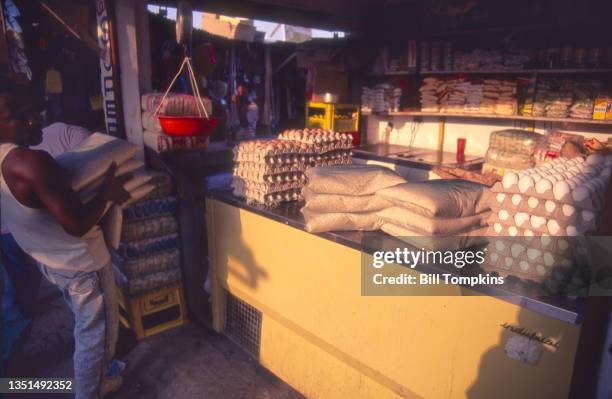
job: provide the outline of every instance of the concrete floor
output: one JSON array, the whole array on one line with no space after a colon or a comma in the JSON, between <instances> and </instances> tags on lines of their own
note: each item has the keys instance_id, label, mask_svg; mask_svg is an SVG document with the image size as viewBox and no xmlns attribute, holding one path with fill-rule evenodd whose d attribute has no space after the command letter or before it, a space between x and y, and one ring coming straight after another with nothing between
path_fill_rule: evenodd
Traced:
<instances>
[{"instance_id":1,"label":"concrete floor","mask_svg":"<svg viewBox=\"0 0 612 399\"><path fill-rule=\"evenodd\" d=\"M124 374L124 385L118 393L107 397L114 399L179 399L203 398L210 399L298 399L304 397L266 370L228 339L198 325L189 324L140 341L121 359L127 362L127 368ZM72 355L74 344L72 333L73 322L72 315L63 300L50 290L46 300L41 301L43 305L34 321L31 334L18 357L18 364L13 363L11 375L18 376L58 378L73 376ZM16 399L26 399L27 395L15 395ZM71 395L53 395L54 399ZM31 398L41 398L46 396L36 395Z\"/></svg>"}]
</instances>

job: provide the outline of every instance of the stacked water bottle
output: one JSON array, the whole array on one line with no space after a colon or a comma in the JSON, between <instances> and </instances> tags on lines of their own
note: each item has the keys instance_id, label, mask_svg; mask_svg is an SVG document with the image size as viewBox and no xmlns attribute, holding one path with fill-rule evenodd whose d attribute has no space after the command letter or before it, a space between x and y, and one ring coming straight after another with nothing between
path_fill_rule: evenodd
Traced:
<instances>
[{"instance_id":1,"label":"stacked water bottle","mask_svg":"<svg viewBox=\"0 0 612 399\"><path fill-rule=\"evenodd\" d=\"M181 257L176 214L177 208L177 198L173 195L174 189L171 178L167 173L155 172L152 182L156 188L142 200L123 210L123 225L120 244L117 250L112 251L112 258L117 284L124 294L130 296L139 295L147 292L178 283L181 279Z\"/></svg>"}]
</instances>

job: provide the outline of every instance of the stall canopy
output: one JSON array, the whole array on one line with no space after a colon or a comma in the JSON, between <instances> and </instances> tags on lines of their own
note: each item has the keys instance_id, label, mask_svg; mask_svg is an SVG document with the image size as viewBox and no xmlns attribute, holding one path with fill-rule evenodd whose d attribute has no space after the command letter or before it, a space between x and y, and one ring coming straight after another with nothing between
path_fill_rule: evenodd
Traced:
<instances>
[{"instance_id":1,"label":"stall canopy","mask_svg":"<svg viewBox=\"0 0 612 399\"><path fill-rule=\"evenodd\" d=\"M233 15L244 17L311 27L325 29L344 30L348 31L362 26L363 15L371 8L415 3L415 0L287 0L193 0L191 2L194 10ZM160 0L151 2L151 4L173 7L177 6L178 0Z\"/></svg>"}]
</instances>

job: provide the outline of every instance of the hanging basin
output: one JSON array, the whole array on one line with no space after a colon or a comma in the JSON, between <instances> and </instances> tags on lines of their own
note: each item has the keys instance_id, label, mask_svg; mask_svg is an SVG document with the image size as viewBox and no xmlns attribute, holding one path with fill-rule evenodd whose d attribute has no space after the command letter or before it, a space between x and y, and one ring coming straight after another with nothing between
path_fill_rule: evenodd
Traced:
<instances>
[{"instance_id":1,"label":"hanging basin","mask_svg":"<svg viewBox=\"0 0 612 399\"><path fill-rule=\"evenodd\" d=\"M160 126L165 134L173 136L201 136L208 137L213 133L218 123L218 118L213 117L209 118L194 116L159 116Z\"/></svg>"}]
</instances>

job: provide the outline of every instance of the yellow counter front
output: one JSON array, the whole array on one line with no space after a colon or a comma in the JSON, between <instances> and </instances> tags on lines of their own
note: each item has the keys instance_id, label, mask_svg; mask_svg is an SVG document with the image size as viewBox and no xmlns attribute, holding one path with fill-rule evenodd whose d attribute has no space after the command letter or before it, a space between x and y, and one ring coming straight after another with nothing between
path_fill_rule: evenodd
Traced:
<instances>
[{"instance_id":1,"label":"yellow counter front","mask_svg":"<svg viewBox=\"0 0 612 399\"><path fill-rule=\"evenodd\" d=\"M227 303L242 303L256 315L243 317L243 323L251 323L250 340L255 341L256 349L251 351L262 365L309 398L514 398L564 398L568 396L580 326L494 297L483 295L452 296L453 287L430 288L439 291L417 296L362 296L361 269L362 256L369 256L358 249L319 235L310 234L300 228L230 201L209 198L206 203L211 273L214 328L221 333L227 329L229 316L234 324L237 318L235 304L229 312ZM557 343L556 347L543 344L543 352L536 365L518 362L505 354L506 343L522 328L524 332L534 332Z\"/></svg>"}]
</instances>

